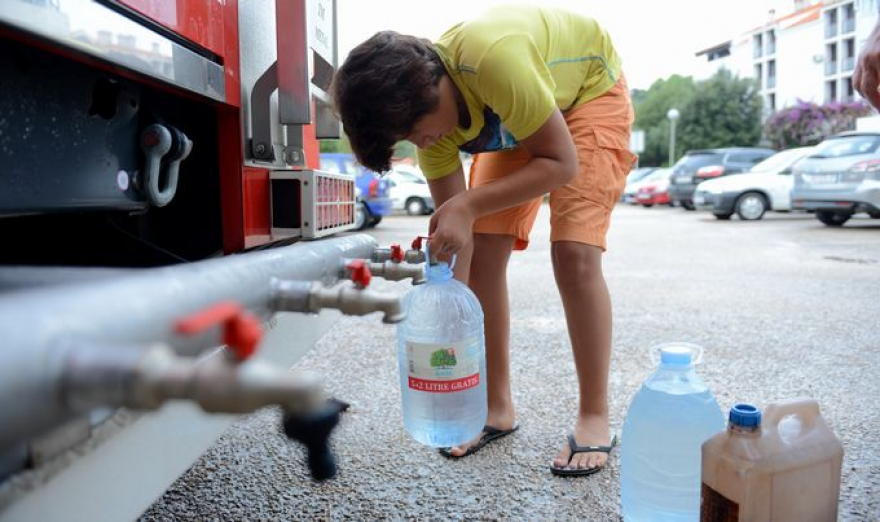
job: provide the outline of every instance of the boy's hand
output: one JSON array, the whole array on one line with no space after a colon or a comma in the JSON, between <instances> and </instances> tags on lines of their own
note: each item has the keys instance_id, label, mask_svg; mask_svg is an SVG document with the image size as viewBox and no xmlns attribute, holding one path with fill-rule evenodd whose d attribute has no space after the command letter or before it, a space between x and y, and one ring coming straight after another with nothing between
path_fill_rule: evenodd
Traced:
<instances>
[{"instance_id":1,"label":"boy's hand","mask_svg":"<svg viewBox=\"0 0 880 522\"><path fill-rule=\"evenodd\" d=\"M475 215L470 206L467 192L462 192L443 203L435 212L430 219L429 231L431 238L429 245L431 256L437 256L442 259L448 259L468 244L472 237Z\"/></svg>"}]
</instances>

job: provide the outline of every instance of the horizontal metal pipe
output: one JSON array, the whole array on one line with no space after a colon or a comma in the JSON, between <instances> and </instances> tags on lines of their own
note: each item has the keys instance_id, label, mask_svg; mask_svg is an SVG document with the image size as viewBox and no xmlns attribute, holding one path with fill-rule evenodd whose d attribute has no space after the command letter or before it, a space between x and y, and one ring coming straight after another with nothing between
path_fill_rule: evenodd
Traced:
<instances>
[{"instance_id":1,"label":"horizontal metal pipe","mask_svg":"<svg viewBox=\"0 0 880 522\"><path fill-rule=\"evenodd\" d=\"M0 453L71 418L73 414L61 398L60 378L63 358L70 346L92 343L103 346L166 343L182 354L194 354L205 348L219 344L219 328L198 337L184 338L174 333L174 324L179 319L221 301L234 300L263 318L270 316L270 298L273 279L320 280L339 258L368 258L377 243L367 235L354 235L229 256L174 266L133 271L130 275L0 294Z\"/></svg>"}]
</instances>

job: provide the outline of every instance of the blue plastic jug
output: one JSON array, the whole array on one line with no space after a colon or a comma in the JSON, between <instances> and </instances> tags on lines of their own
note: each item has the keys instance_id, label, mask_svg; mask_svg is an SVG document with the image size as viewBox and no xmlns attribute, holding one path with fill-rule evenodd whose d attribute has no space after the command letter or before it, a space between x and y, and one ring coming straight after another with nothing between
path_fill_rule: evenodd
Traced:
<instances>
[{"instance_id":1,"label":"blue plastic jug","mask_svg":"<svg viewBox=\"0 0 880 522\"><path fill-rule=\"evenodd\" d=\"M702 443L725 428L725 422L721 409L708 388L696 374L694 366L703 352L699 346L686 343L669 343L652 349L661 356L659 367L644 383L630 404L623 426L621 453L621 494L623 517L626 522L653 521L699 521L701 454Z\"/></svg>"},{"instance_id":2,"label":"blue plastic jug","mask_svg":"<svg viewBox=\"0 0 880 522\"><path fill-rule=\"evenodd\" d=\"M452 269L445 261L426 265L426 284L414 287L404 298L403 302L406 318L397 328L400 377L404 426L412 437L420 443L434 447L449 447L461 444L475 438L481 431L487 418L487 403L483 314L479 301L468 287L453 277Z\"/></svg>"}]
</instances>

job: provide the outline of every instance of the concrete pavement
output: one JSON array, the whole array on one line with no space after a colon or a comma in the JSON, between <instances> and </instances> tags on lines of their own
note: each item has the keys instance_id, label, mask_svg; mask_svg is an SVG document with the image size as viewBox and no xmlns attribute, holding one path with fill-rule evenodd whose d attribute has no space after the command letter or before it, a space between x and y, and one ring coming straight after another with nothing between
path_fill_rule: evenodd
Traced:
<instances>
[{"instance_id":1,"label":"concrete pavement","mask_svg":"<svg viewBox=\"0 0 880 522\"><path fill-rule=\"evenodd\" d=\"M840 520L880 520L880 378L880 220L854 219L841 229L831 229L805 214L772 214L760 222L716 221L710 214L663 208L619 207L615 213L605 267L614 304L615 326L610 388L612 424L619 431L628 403L652 367L646 351L655 344L677 340L694 342L706 348L704 364L698 370L726 411L734 402L766 403L801 396L814 397L845 447ZM547 210L543 208L528 251L515 254L510 267L512 323L512 376L521 430L469 458L452 462L408 439L401 422L394 328L380 323L378 317L344 318L298 366L324 374L334 395L353 404L333 438L341 473L326 485L308 480L301 450L278 433L278 411L266 410L242 419L143 516L143 520L332 519L556 519L619 520L619 454L615 451L606 470L589 478L567 479L551 476L547 468L573 423L577 386L563 316L549 261ZM371 232L384 244L408 241L427 230L427 218L391 217ZM409 284L374 280L377 287L404 293Z\"/></svg>"}]
</instances>

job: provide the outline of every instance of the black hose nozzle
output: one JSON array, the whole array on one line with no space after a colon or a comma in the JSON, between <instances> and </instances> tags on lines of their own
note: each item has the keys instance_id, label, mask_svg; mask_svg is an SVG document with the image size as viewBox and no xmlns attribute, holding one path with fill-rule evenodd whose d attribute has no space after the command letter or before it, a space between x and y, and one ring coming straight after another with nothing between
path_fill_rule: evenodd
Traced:
<instances>
[{"instance_id":1,"label":"black hose nozzle","mask_svg":"<svg viewBox=\"0 0 880 522\"><path fill-rule=\"evenodd\" d=\"M309 468L313 479L320 482L334 477L337 469L334 456L330 449L329 441L331 432L339 422L340 414L345 408L346 404L335 400L330 400L318 409L305 414L285 412L282 421L283 430L286 436L305 445L307 451Z\"/></svg>"}]
</instances>

